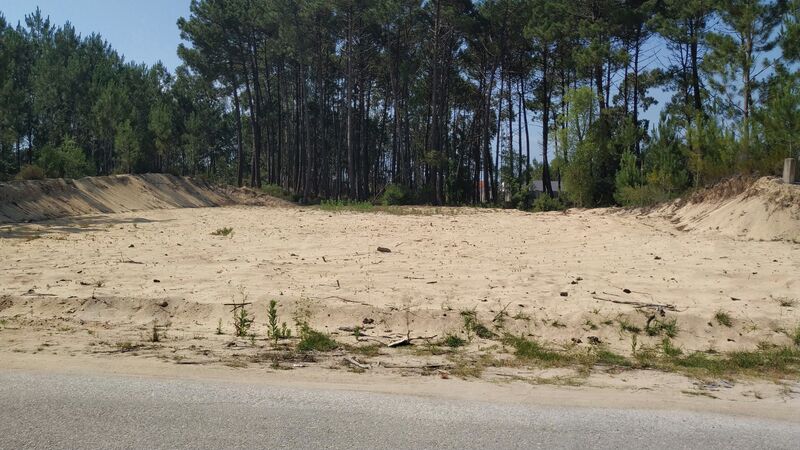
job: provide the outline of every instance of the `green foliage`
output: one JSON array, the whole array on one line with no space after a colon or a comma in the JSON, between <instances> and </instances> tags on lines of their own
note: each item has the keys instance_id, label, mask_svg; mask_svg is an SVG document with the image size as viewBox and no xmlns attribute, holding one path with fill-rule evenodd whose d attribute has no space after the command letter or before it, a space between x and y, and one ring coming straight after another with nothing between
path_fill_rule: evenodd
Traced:
<instances>
[{"instance_id":1,"label":"green foliage","mask_svg":"<svg viewBox=\"0 0 800 450\"><path fill-rule=\"evenodd\" d=\"M382 198L382 204L386 206L395 205L403 205L408 203L409 196L405 188L399 185L395 184L388 184L385 189Z\"/></svg>"},{"instance_id":2,"label":"green foliage","mask_svg":"<svg viewBox=\"0 0 800 450\"><path fill-rule=\"evenodd\" d=\"M535 212L540 212L561 211L566 209L566 205L558 198L553 198L547 195L543 194L534 200L531 206L531 210Z\"/></svg>"},{"instance_id":3,"label":"green foliage","mask_svg":"<svg viewBox=\"0 0 800 450\"><path fill-rule=\"evenodd\" d=\"M300 341L297 347L298 351L305 352L317 351L318 352L326 352L334 350L338 348L339 344L329 336L316 330L311 329L308 325L305 325L300 328Z\"/></svg>"},{"instance_id":4,"label":"green foliage","mask_svg":"<svg viewBox=\"0 0 800 450\"><path fill-rule=\"evenodd\" d=\"M40 167L36 165L24 165L19 172L16 177L21 180L41 180L45 179L45 171Z\"/></svg>"},{"instance_id":5,"label":"green foliage","mask_svg":"<svg viewBox=\"0 0 800 450\"><path fill-rule=\"evenodd\" d=\"M93 174L85 156L85 152L80 148L72 137L67 136L59 147L48 146L43 149L38 159L38 162L48 176L54 178L79 178Z\"/></svg>"},{"instance_id":6,"label":"green foliage","mask_svg":"<svg viewBox=\"0 0 800 450\"><path fill-rule=\"evenodd\" d=\"M460 313L462 317L464 330L468 340L471 341L473 336L475 335L483 339L492 339L498 336L490 330L478 320L477 313L473 310L465 310Z\"/></svg>"},{"instance_id":7,"label":"green foliage","mask_svg":"<svg viewBox=\"0 0 800 450\"><path fill-rule=\"evenodd\" d=\"M287 339L291 337L291 330L287 326L286 322L283 322L281 326L278 325L278 315L277 308L278 304L276 300L271 300L268 309L268 336L276 342L281 339Z\"/></svg>"},{"instance_id":8,"label":"green foliage","mask_svg":"<svg viewBox=\"0 0 800 450\"><path fill-rule=\"evenodd\" d=\"M466 343L466 341L460 337L452 334L447 334L441 343L448 347L453 348L463 347Z\"/></svg>"},{"instance_id":9,"label":"green foliage","mask_svg":"<svg viewBox=\"0 0 800 450\"><path fill-rule=\"evenodd\" d=\"M247 337L250 329L254 322L254 318L247 310L246 306L244 304L234 309L233 316L233 323L236 337Z\"/></svg>"},{"instance_id":10,"label":"green foliage","mask_svg":"<svg viewBox=\"0 0 800 450\"><path fill-rule=\"evenodd\" d=\"M229 236L233 234L233 228L229 227L224 227L216 230L211 233L211 235L216 236L220 236L225 237Z\"/></svg>"},{"instance_id":11,"label":"green foliage","mask_svg":"<svg viewBox=\"0 0 800 450\"><path fill-rule=\"evenodd\" d=\"M727 312L720 310L715 313L714 318L717 323L726 327L732 327L733 323L731 316Z\"/></svg>"},{"instance_id":12,"label":"green foliage","mask_svg":"<svg viewBox=\"0 0 800 450\"><path fill-rule=\"evenodd\" d=\"M374 210L374 205L369 202L363 202L340 200L325 200L320 205L320 210L332 212L345 212L349 211L358 212L370 212Z\"/></svg>"}]
</instances>

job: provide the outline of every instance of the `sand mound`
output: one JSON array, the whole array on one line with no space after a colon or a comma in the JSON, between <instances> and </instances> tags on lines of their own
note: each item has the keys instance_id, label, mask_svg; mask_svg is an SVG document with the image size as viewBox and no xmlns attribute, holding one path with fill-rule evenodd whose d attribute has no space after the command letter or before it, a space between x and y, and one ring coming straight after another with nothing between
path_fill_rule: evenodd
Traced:
<instances>
[{"instance_id":1,"label":"sand mound","mask_svg":"<svg viewBox=\"0 0 800 450\"><path fill-rule=\"evenodd\" d=\"M200 180L164 174L144 174L91 177L75 180L55 179L40 181L16 181L8 183L0 183L0 223L11 223L35 221L87 214L110 213L175 208L210 207L237 204L247 204L267 206L276 206L283 203L279 200L249 189L237 188L219 188Z\"/></svg>"},{"instance_id":2,"label":"sand mound","mask_svg":"<svg viewBox=\"0 0 800 450\"><path fill-rule=\"evenodd\" d=\"M701 232L707 231L737 238L759 240L783 240L800 242L800 185L787 185L777 178L767 177L755 180L738 177L726 181L655 210L653 214L670 219L680 230Z\"/></svg>"}]
</instances>

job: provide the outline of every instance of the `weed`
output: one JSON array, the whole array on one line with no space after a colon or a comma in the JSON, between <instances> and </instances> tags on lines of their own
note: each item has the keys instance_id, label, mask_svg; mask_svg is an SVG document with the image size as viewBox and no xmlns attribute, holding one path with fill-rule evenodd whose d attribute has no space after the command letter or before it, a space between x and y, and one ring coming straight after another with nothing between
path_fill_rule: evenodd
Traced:
<instances>
[{"instance_id":1,"label":"weed","mask_svg":"<svg viewBox=\"0 0 800 450\"><path fill-rule=\"evenodd\" d=\"M216 236L221 236L226 237L233 234L233 228L227 227L223 227L225 228L220 228L211 233L211 235Z\"/></svg>"},{"instance_id":2,"label":"weed","mask_svg":"<svg viewBox=\"0 0 800 450\"><path fill-rule=\"evenodd\" d=\"M466 341L460 337L452 334L448 334L443 340L443 345L452 348L457 348L465 345Z\"/></svg>"},{"instance_id":3,"label":"weed","mask_svg":"<svg viewBox=\"0 0 800 450\"><path fill-rule=\"evenodd\" d=\"M677 357L683 354L683 352L680 348L675 346L669 338L663 338L661 345L661 349L664 355L668 357L673 358Z\"/></svg>"},{"instance_id":4,"label":"weed","mask_svg":"<svg viewBox=\"0 0 800 450\"><path fill-rule=\"evenodd\" d=\"M558 328L566 328L567 326L558 320L554 320L551 324L553 327Z\"/></svg>"},{"instance_id":5,"label":"weed","mask_svg":"<svg viewBox=\"0 0 800 450\"><path fill-rule=\"evenodd\" d=\"M515 357L526 360L534 360L550 364L559 363L563 363L566 358L565 354L549 350L545 348L537 342L521 337L517 337L508 335L503 342L515 349Z\"/></svg>"},{"instance_id":6,"label":"weed","mask_svg":"<svg viewBox=\"0 0 800 450\"><path fill-rule=\"evenodd\" d=\"M631 333L635 335L641 333L641 328L632 324L627 318L622 318L618 320L621 332L627 332Z\"/></svg>"},{"instance_id":7,"label":"weed","mask_svg":"<svg viewBox=\"0 0 800 450\"><path fill-rule=\"evenodd\" d=\"M781 307L793 307L797 305L797 300L788 298L789 297L779 297L775 299Z\"/></svg>"},{"instance_id":8,"label":"weed","mask_svg":"<svg viewBox=\"0 0 800 450\"><path fill-rule=\"evenodd\" d=\"M151 342L160 342L162 337L161 336L159 332L157 321L155 321L154 320L152 329Z\"/></svg>"},{"instance_id":9,"label":"weed","mask_svg":"<svg viewBox=\"0 0 800 450\"><path fill-rule=\"evenodd\" d=\"M119 342L115 344L115 346L118 350L119 352L124 353L130 352L138 349L142 346L131 342L127 341L124 342Z\"/></svg>"},{"instance_id":10,"label":"weed","mask_svg":"<svg viewBox=\"0 0 800 450\"><path fill-rule=\"evenodd\" d=\"M306 325L300 329L300 335L301 339L297 347L298 351L305 352L315 351L322 352L332 351L338 348L339 344L329 336L321 332L312 329Z\"/></svg>"},{"instance_id":11,"label":"weed","mask_svg":"<svg viewBox=\"0 0 800 450\"><path fill-rule=\"evenodd\" d=\"M679 329L677 325L677 319L660 321L662 320L655 320L647 325L646 331L649 336L658 336L663 334L670 338L674 338L677 336Z\"/></svg>"},{"instance_id":12,"label":"weed","mask_svg":"<svg viewBox=\"0 0 800 450\"><path fill-rule=\"evenodd\" d=\"M795 329L791 337L792 340L795 346L800 347L800 325L798 325Z\"/></svg>"},{"instance_id":13,"label":"weed","mask_svg":"<svg viewBox=\"0 0 800 450\"><path fill-rule=\"evenodd\" d=\"M347 349L353 353L358 354L364 356L370 356L372 357L380 355L382 346L379 344L370 344L363 346L352 346Z\"/></svg>"},{"instance_id":14,"label":"weed","mask_svg":"<svg viewBox=\"0 0 800 450\"><path fill-rule=\"evenodd\" d=\"M593 321L587 319L585 323L583 324L591 330L597 330L598 328L598 326L592 322Z\"/></svg>"},{"instance_id":15,"label":"weed","mask_svg":"<svg viewBox=\"0 0 800 450\"><path fill-rule=\"evenodd\" d=\"M223 334L222 325L222 320L220 317L216 331L217 336L218 335L222 335Z\"/></svg>"},{"instance_id":16,"label":"weed","mask_svg":"<svg viewBox=\"0 0 800 450\"><path fill-rule=\"evenodd\" d=\"M630 361L623 356L606 349L600 349L595 353L596 363L608 365L613 366L618 366L627 367L631 365Z\"/></svg>"},{"instance_id":17,"label":"weed","mask_svg":"<svg viewBox=\"0 0 800 450\"><path fill-rule=\"evenodd\" d=\"M731 316L726 312L722 310L718 310L715 314L714 318L717 323L726 327L732 327L733 323Z\"/></svg>"},{"instance_id":18,"label":"weed","mask_svg":"<svg viewBox=\"0 0 800 450\"><path fill-rule=\"evenodd\" d=\"M464 310L460 313L463 319L464 327L468 341L471 341L473 334L483 339L491 339L498 336L490 330L478 320L476 311L472 310Z\"/></svg>"},{"instance_id":19,"label":"weed","mask_svg":"<svg viewBox=\"0 0 800 450\"><path fill-rule=\"evenodd\" d=\"M528 315L520 311L513 316L512 319L517 320L530 321L531 319L532 318Z\"/></svg>"},{"instance_id":20,"label":"weed","mask_svg":"<svg viewBox=\"0 0 800 450\"><path fill-rule=\"evenodd\" d=\"M271 300L268 309L268 336L277 343L279 339L287 339L291 337L291 330L288 329L287 325L284 321L281 326L278 326L278 317L277 308L278 304L276 300Z\"/></svg>"},{"instance_id":21,"label":"weed","mask_svg":"<svg viewBox=\"0 0 800 450\"><path fill-rule=\"evenodd\" d=\"M254 317L248 312L244 303L239 306L234 308L233 317L233 323L235 331L235 335L238 337L244 337L248 336L250 328L251 328L254 322Z\"/></svg>"}]
</instances>

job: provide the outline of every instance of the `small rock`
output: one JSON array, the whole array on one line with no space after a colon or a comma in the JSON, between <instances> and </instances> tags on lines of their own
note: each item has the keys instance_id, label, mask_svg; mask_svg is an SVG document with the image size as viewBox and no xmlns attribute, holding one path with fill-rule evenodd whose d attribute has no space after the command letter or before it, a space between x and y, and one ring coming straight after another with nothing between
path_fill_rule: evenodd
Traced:
<instances>
[{"instance_id":1,"label":"small rock","mask_svg":"<svg viewBox=\"0 0 800 450\"><path fill-rule=\"evenodd\" d=\"M130 244L128 248L134 248L135 247L134 244Z\"/></svg>"},{"instance_id":2,"label":"small rock","mask_svg":"<svg viewBox=\"0 0 800 450\"><path fill-rule=\"evenodd\" d=\"M625 288L624 290L623 288L623 292L627 294L631 294L629 293L633 292L629 289Z\"/></svg>"},{"instance_id":3,"label":"small rock","mask_svg":"<svg viewBox=\"0 0 800 450\"><path fill-rule=\"evenodd\" d=\"M166 308L168 306L168 302L166 301L162 301L164 302L159 303L159 306L163 308Z\"/></svg>"},{"instance_id":4,"label":"small rock","mask_svg":"<svg viewBox=\"0 0 800 450\"><path fill-rule=\"evenodd\" d=\"M155 283L159 283L162 282L158 279L154 279L153 282Z\"/></svg>"},{"instance_id":5,"label":"small rock","mask_svg":"<svg viewBox=\"0 0 800 450\"><path fill-rule=\"evenodd\" d=\"M378 252L385 253L391 253L391 250L389 248L383 247L378 247L377 250Z\"/></svg>"},{"instance_id":6,"label":"small rock","mask_svg":"<svg viewBox=\"0 0 800 450\"><path fill-rule=\"evenodd\" d=\"M663 259L659 256L655 256L655 258L653 259L658 260L659 260Z\"/></svg>"},{"instance_id":7,"label":"small rock","mask_svg":"<svg viewBox=\"0 0 800 450\"><path fill-rule=\"evenodd\" d=\"M369 325L374 323L374 319L370 318L364 318L362 322L362 324Z\"/></svg>"},{"instance_id":8,"label":"small rock","mask_svg":"<svg viewBox=\"0 0 800 450\"><path fill-rule=\"evenodd\" d=\"M560 295L562 297L567 297L569 295L568 292L561 292Z\"/></svg>"},{"instance_id":9,"label":"small rock","mask_svg":"<svg viewBox=\"0 0 800 450\"><path fill-rule=\"evenodd\" d=\"M600 345L602 342L600 338L596 336L590 336L587 338L590 344L595 345Z\"/></svg>"}]
</instances>

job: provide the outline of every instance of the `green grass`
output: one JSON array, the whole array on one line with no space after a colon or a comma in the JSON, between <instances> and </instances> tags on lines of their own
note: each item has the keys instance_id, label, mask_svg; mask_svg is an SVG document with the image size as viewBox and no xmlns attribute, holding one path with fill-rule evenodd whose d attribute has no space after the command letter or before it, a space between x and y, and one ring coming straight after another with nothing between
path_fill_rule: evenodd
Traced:
<instances>
[{"instance_id":1,"label":"green grass","mask_svg":"<svg viewBox=\"0 0 800 450\"><path fill-rule=\"evenodd\" d=\"M537 342L520 337L510 336L506 336L504 343L514 348L514 353L516 357L523 360L534 361L555 365L561 365L569 363L571 359L567 353L549 350Z\"/></svg>"},{"instance_id":2,"label":"green grass","mask_svg":"<svg viewBox=\"0 0 800 450\"><path fill-rule=\"evenodd\" d=\"M659 336L663 334L670 338L674 338L677 336L679 329L677 325L677 319L660 321L662 320L655 320L647 327L646 331L649 336Z\"/></svg>"},{"instance_id":3,"label":"green grass","mask_svg":"<svg viewBox=\"0 0 800 450\"><path fill-rule=\"evenodd\" d=\"M732 327L733 321L730 315L726 312L722 310L718 310L715 314L714 318L717 323L726 327Z\"/></svg>"},{"instance_id":4,"label":"green grass","mask_svg":"<svg viewBox=\"0 0 800 450\"><path fill-rule=\"evenodd\" d=\"M452 334L448 334L443 340L442 344L448 347L453 348L457 348L465 345L467 341L458 336Z\"/></svg>"},{"instance_id":5,"label":"green grass","mask_svg":"<svg viewBox=\"0 0 800 450\"><path fill-rule=\"evenodd\" d=\"M296 198L291 192L285 189L278 185L268 184L261 188L262 192L273 197L279 198L291 202L295 202Z\"/></svg>"},{"instance_id":6,"label":"green grass","mask_svg":"<svg viewBox=\"0 0 800 450\"><path fill-rule=\"evenodd\" d=\"M628 332L634 334L638 334L642 332L641 328L637 326L632 324L629 320L625 318L618 319L620 330L624 332Z\"/></svg>"},{"instance_id":7,"label":"green grass","mask_svg":"<svg viewBox=\"0 0 800 450\"><path fill-rule=\"evenodd\" d=\"M795 346L800 347L800 325L798 325L795 329L791 336L791 338Z\"/></svg>"},{"instance_id":8,"label":"green grass","mask_svg":"<svg viewBox=\"0 0 800 450\"><path fill-rule=\"evenodd\" d=\"M309 352L313 351L322 352L327 352L339 348L339 344L329 336L321 332L308 328L301 331L301 339L297 346L297 350L301 352Z\"/></svg>"},{"instance_id":9,"label":"green grass","mask_svg":"<svg viewBox=\"0 0 800 450\"><path fill-rule=\"evenodd\" d=\"M533 340L509 335L505 337L504 343L514 349L514 354L519 361L546 367L563 367L573 366L588 369L596 365L601 365L627 369L655 369L667 372L676 372L699 378L711 376L720 377L748 376L758 378L792 378L800 376L800 346L793 347L764 344L751 351L738 351L720 354L713 354L706 352L694 352L687 354L673 344L669 338L664 338L659 349L652 347L640 348L632 358L623 356L601 347L594 351L560 350L551 349Z\"/></svg>"},{"instance_id":10,"label":"green grass","mask_svg":"<svg viewBox=\"0 0 800 450\"><path fill-rule=\"evenodd\" d=\"M358 202L342 200L323 200L320 205L320 209L324 211L335 212L371 212L376 208L371 202Z\"/></svg>"},{"instance_id":11,"label":"green grass","mask_svg":"<svg viewBox=\"0 0 800 450\"><path fill-rule=\"evenodd\" d=\"M211 233L211 235L216 236L221 236L226 237L232 234L233 232L233 228L227 227L223 227L225 228L220 228Z\"/></svg>"}]
</instances>

